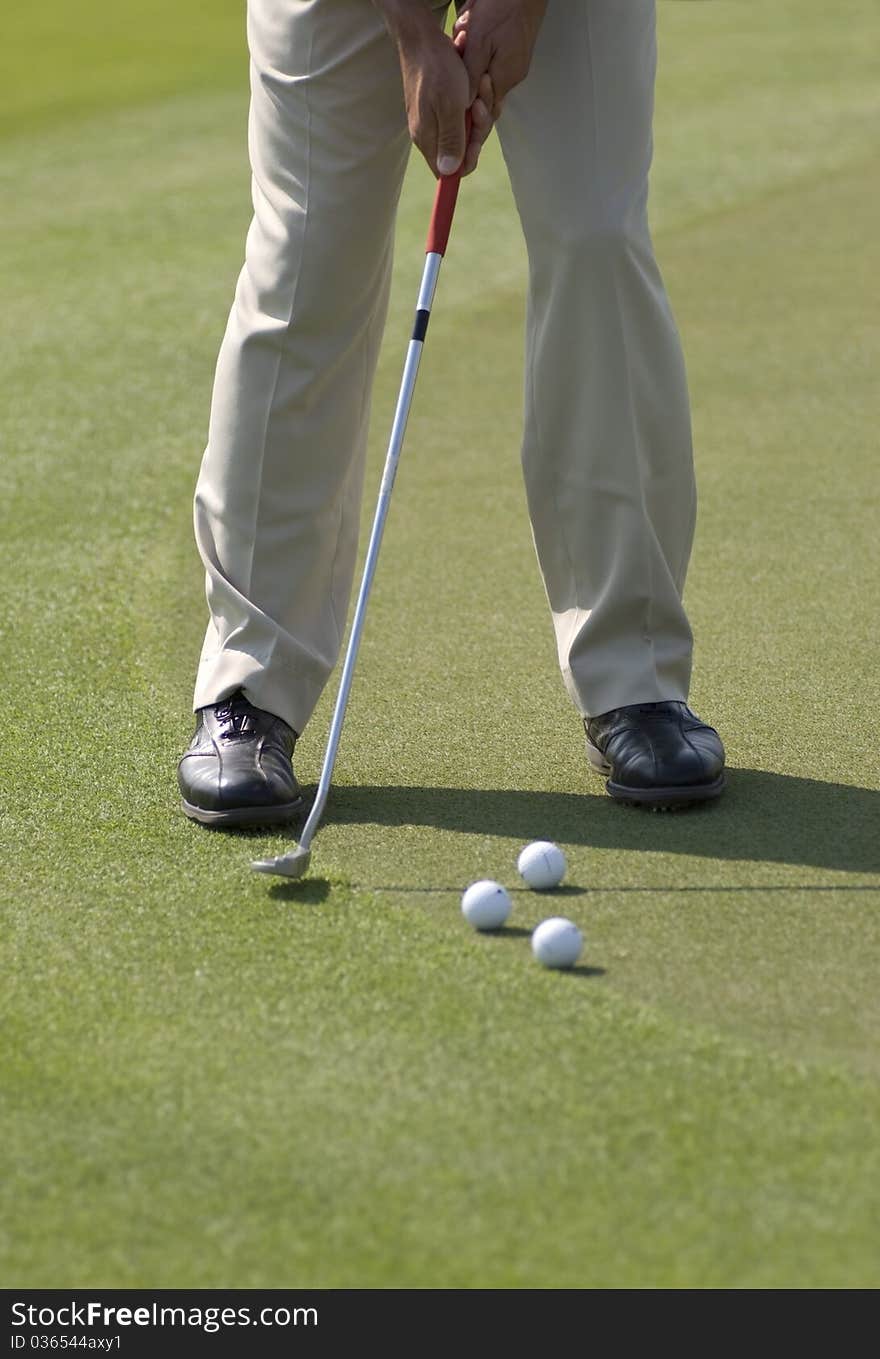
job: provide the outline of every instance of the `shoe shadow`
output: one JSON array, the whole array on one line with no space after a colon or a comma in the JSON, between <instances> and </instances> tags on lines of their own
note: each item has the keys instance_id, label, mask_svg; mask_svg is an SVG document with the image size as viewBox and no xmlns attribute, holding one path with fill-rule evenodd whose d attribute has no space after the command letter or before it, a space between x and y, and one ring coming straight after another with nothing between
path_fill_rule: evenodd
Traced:
<instances>
[{"instance_id":1,"label":"shoe shadow","mask_svg":"<svg viewBox=\"0 0 880 1359\"><path fill-rule=\"evenodd\" d=\"M700 857L800 865L851 872L880 873L880 793L874 790L749 769L728 769L728 786L723 798L665 815L618 804L605 794L409 786L334 786L325 820L339 824L409 825L527 840L547 838L564 844L694 855Z\"/></svg>"}]
</instances>

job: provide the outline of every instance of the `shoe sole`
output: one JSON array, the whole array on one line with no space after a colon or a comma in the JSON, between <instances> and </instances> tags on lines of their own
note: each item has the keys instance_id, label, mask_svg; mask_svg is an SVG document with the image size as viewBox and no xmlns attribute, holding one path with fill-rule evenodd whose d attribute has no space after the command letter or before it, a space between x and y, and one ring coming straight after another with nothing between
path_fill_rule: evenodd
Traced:
<instances>
[{"instance_id":1,"label":"shoe sole","mask_svg":"<svg viewBox=\"0 0 880 1359\"><path fill-rule=\"evenodd\" d=\"M611 798L628 805L651 808L655 810L674 810L719 797L726 787L726 778L723 772L710 784L675 786L663 788L649 788L627 787L607 778L606 789ZM589 763L594 772L603 776L610 775L613 769L600 750L587 740L587 755Z\"/></svg>"},{"instance_id":2,"label":"shoe sole","mask_svg":"<svg viewBox=\"0 0 880 1359\"><path fill-rule=\"evenodd\" d=\"M182 810L187 817L203 825L211 827L240 827L257 828L263 826L271 826L296 819L303 807L304 801L303 797L299 797L293 803L262 807L256 806L222 810L208 810L188 803L185 799L181 799Z\"/></svg>"}]
</instances>

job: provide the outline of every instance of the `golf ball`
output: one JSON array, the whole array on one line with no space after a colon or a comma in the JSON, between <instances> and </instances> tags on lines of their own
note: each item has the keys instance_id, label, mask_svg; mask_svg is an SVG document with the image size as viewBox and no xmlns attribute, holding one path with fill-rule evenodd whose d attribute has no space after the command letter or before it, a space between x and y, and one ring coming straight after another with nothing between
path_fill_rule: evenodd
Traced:
<instances>
[{"instance_id":1,"label":"golf ball","mask_svg":"<svg viewBox=\"0 0 880 1359\"><path fill-rule=\"evenodd\" d=\"M567 867L565 856L560 848L556 844L545 841L536 841L526 846L519 855L517 863L518 871L528 886L535 890L544 890L556 887L561 882Z\"/></svg>"},{"instance_id":2,"label":"golf ball","mask_svg":"<svg viewBox=\"0 0 880 1359\"><path fill-rule=\"evenodd\" d=\"M461 906L464 917L476 930L484 931L497 929L504 925L510 913L512 905L510 896L501 884L492 880L481 880L470 885L463 894Z\"/></svg>"},{"instance_id":3,"label":"golf ball","mask_svg":"<svg viewBox=\"0 0 880 1359\"><path fill-rule=\"evenodd\" d=\"M533 932L531 941L533 954L542 965L548 968L567 968L573 966L582 952L583 940L580 930L574 923L564 918L554 917L545 920L539 924Z\"/></svg>"}]
</instances>

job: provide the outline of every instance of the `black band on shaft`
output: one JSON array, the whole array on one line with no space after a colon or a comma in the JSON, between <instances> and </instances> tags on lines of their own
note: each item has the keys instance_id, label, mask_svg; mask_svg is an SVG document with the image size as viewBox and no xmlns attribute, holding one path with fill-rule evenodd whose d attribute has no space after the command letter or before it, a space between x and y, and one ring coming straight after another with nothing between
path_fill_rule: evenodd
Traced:
<instances>
[{"instance_id":1,"label":"black band on shaft","mask_svg":"<svg viewBox=\"0 0 880 1359\"><path fill-rule=\"evenodd\" d=\"M430 311L426 309L417 309L415 316L415 320L412 338L414 340L423 342L425 338L430 317Z\"/></svg>"}]
</instances>

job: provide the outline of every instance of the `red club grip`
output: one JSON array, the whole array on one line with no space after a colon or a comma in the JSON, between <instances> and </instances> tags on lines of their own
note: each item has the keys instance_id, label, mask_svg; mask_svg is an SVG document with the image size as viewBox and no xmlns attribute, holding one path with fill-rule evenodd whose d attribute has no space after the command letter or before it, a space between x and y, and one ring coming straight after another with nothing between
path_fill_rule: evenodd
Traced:
<instances>
[{"instance_id":1,"label":"red club grip","mask_svg":"<svg viewBox=\"0 0 880 1359\"><path fill-rule=\"evenodd\" d=\"M426 253L435 253L444 256L452 224L461 178L461 167L454 174L442 177L438 180L426 246ZM465 116L465 135L466 147L470 137L472 118L469 109Z\"/></svg>"}]
</instances>

